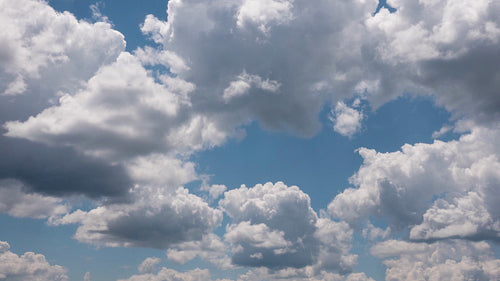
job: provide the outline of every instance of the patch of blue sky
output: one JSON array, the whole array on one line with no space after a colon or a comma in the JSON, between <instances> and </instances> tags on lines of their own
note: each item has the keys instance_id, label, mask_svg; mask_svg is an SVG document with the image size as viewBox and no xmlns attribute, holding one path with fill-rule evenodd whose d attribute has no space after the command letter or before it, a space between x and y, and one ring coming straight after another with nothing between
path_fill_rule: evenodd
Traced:
<instances>
[{"instance_id":1,"label":"patch of blue sky","mask_svg":"<svg viewBox=\"0 0 500 281\"><path fill-rule=\"evenodd\" d=\"M399 150L402 145L421 142L432 143L432 133L439 130L442 126L449 123L450 115L446 110L435 106L430 98L419 98L403 97L388 103L375 111L364 112L363 129L350 139L333 131L331 122L328 120L329 108L325 108L319 117L323 127L319 134L309 139L282 133L262 130L256 121L245 127L247 135L242 141L232 140L223 146L196 154L193 159L198 165L198 173L211 175L211 184L225 184L229 189L237 188L242 184L251 187L260 183L282 181L289 186L297 185L311 197L312 205L315 210L325 209L334 196L349 187L348 178L356 172L362 163L362 159L355 150L361 147L371 148L381 152L390 152Z\"/></svg>"}]
</instances>

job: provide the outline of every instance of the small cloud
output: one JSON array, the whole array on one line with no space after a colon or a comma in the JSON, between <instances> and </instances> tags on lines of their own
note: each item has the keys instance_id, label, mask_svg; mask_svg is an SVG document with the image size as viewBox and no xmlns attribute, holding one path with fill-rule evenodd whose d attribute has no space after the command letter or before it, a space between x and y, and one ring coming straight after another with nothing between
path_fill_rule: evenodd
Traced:
<instances>
[{"instance_id":1,"label":"small cloud","mask_svg":"<svg viewBox=\"0 0 500 281\"><path fill-rule=\"evenodd\" d=\"M161 262L161 259L156 257L147 257L138 267L138 271L141 273L152 273L156 270L156 266Z\"/></svg>"},{"instance_id":2,"label":"small cloud","mask_svg":"<svg viewBox=\"0 0 500 281\"><path fill-rule=\"evenodd\" d=\"M453 128L450 126L444 126L438 131L436 131L432 133L432 138L435 139L439 138L451 131Z\"/></svg>"},{"instance_id":3,"label":"small cloud","mask_svg":"<svg viewBox=\"0 0 500 281\"><path fill-rule=\"evenodd\" d=\"M334 109L332 110L329 118L333 123L333 127L334 131L344 136L351 137L355 134L360 131L361 127L361 121L363 120L364 116L362 112L348 106L342 102L338 102ZM353 107L358 107L360 103L358 99L353 102Z\"/></svg>"}]
</instances>

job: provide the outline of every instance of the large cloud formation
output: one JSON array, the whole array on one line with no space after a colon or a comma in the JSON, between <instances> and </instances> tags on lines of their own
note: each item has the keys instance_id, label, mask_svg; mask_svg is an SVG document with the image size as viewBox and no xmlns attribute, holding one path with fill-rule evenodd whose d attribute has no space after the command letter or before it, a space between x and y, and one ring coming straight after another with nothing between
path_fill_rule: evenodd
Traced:
<instances>
[{"instance_id":1,"label":"large cloud formation","mask_svg":"<svg viewBox=\"0 0 500 281\"><path fill-rule=\"evenodd\" d=\"M499 184L500 152L496 144L500 136L500 54L500 6L497 1L409 0L387 1L396 11L382 9L373 15L379 1L238 0L211 2L196 0L169 0L167 22L148 14L140 30L155 43L126 53L124 36L107 23L78 20L68 12L58 13L45 2L33 0L5 0L0 2L0 119L3 126L0 138L0 210L16 217L48 218L51 224L78 224L75 239L92 245L165 248L169 259L183 263L198 255L222 267L241 266L255 267L240 279L369 280L362 272L340 276L353 270L358 256L349 253L354 228L368 221L370 237L386 239L395 230L413 242L388 240L373 247L371 253L381 258L398 257L387 261L387 278L498 278L499 273L486 240L500 240ZM216 209L182 185L201 179L189 157L199 151L223 144L228 138L242 136L241 126L257 120L264 129L290 132L302 136L314 136L321 127L317 117L325 105L331 105L335 132L351 137L361 130L364 113L348 106L342 100L364 99L375 109L404 93L429 95L452 113L461 139L427 144L405 144L399 152L381 153L368 148L359 148L364 163L351 179L352 186L335 197L327 210L339 222L313 211L308 195L297 187L278 182L226 191ZM165 268L154 274L150 268L129 280L209 280L209 271L198 269L185 274ZM81 195L97 200L89 210L72 211L64 198ZM221 184L207 188L213 201L227 189ZM220 237L212 232L223 222L223 211L231 218ZM389 226L384 233L369 222L373 216ZM62 276L63 272L35 255L38 263ZM9 252L5 245L2 255L14 259L24 259ZM461 260L446 251L462 253Z\"/></svg>"},{"instance_id":2,"label":"large cloud formation","mask_svg":"<svg viewBox=\"0 0 500 281\"><path fill-rule=\"evenodd\" d=\"M487 239L497 240L500 236L500 218L497 206L500 200L498 187L500 183L500 152L495 144L500 132L499 128L486 128L475 126L471 132L464 135L458 140L447 142L437 140L431 144L404 145L400 151L389 153L379 153L373 150L363 148L358 151L365 161L359 170L350 180L357 188L349 188L337 196L328 207L331 214L348 221L354 222L367 218L372 215L378 215L396 228L406 226L411 227L410 238L417 240L426 240L450 238Z\"/></svg>"},{"instance_id":3,"label":"large cloud formation","mask_svg":"<svg viewBox=\"0 0 500 281\"><path fill-rule=\"evenodd\" d=\"M347 224L332 221L325 218L319 218L310 205L310 197L295 186L287 187L282 181L275 184L268 183L250 188L245 186L226 192L223 199L218 203L222 208L232 219L231 224L227 225L224 239L231 244L233 254L232 259L233 264L257 267L267 267L273 269L280 269L288 267L299 268L310 266L312 270L317 271L321 269L333 269L343 272L351 271L357 260L357 256L349 254L352 232Z\"/></svg>"}]
</instances>

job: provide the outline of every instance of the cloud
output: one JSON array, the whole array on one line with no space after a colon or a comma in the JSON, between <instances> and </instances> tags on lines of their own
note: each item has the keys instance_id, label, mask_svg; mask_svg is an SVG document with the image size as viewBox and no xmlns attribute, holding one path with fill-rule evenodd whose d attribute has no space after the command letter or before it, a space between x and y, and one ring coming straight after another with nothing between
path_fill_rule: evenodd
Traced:
<instances>
[{"instance_id":1,"label":"cloud","mask_svg":"<svg viewBox=\"0 0 500 281\"><path fill-rule=\"evenodd\" d=\"M21 218L25 217L41 219L48 218L59 215L66 214L70 209L68 205L64 203L62 199L55 197L45 196L34 193L25 193L23 189L25 189L22 183L14 180L0 180L0 211L5 212L10 215L16 217Z\"/></svg>"},{"instance_id":2,"label":"cloud","mask_svg":"<svg viewBox=\"0 0 500 281\"><path fill-rule=\"evenodd\" d=\"M42 254L36 254L32 252L27 252L20 256L9 251L10 245L6 242L0 240L0 279L8 281L34 280L47 281L66 281L70 279L66 275L66 270L62 267L58 265L50 265Z\"/></svg>"},{"instance_id":3,"label":"cloud","mask_svg":"<svg viewBox=\"0 0 500 281\"><path fill-rule=\"evenodd\" d=\"M0 52L1 68L0 91L5 95L17 95L36 92L43 98L48 98L55 95L58 90L75 88L79 82L87 80L102 65L112 62L125 47L125 43L123 35L112 29L110 24L104 22L90 23L83 21L79 21L70 13L58 13L44 2L26 0L14 1L8 0L1 3L0 21L5 28L0 34L1 47Z\"/></svg>"},{"instance_id":4,"label":"cloud","mask_svg":"<svg viewBox=\"0 0 500 281\"><path fill-rule=\"evenodd\" d=\"M155 271L155 267L161 262L161 259L160 258L152 257L148 257L150 258L146 258L138 267L138 271L141 273L152 273Z\"/></svg>"},{"instance_id":5,"label":"cloud","mask_svg":"<svg viewBox=\"0 0 500 281\"><path fill-rule=\"evenodd\" d=\"M210 200L214 200L220 197L227 189L228 188L224 185L216 185L218 184L213 185L209 185L204 182L201 187L200 190L204 191L208 191Z\"/></svg>"},{"instance_id":6,"label":"cloud","mask_svg":"<svg viewBox=\"0 0 500 281\"><path fill-rule=\"evenodd\" d=\"M241 6L240 6L236 15L237 21L236 23L239 28L244 28L250 25L256 26L261 32L266 33L269 31L269 23L281 24L285 24L289 22L293 19L293 14L292 9L293 5L293 1L281 0L276 1L272 0L271 1L263 0L245 0Z\"/></svg>"},{"instance_id":7,"label":"cloud","mask_svg":"<svg viewBox=\"0 0 500 281\"><path fill-rule=\"evenodd\" d=\"M277 270L288 267L301 268L312 266L311 270L319 272L320 269L331 269L347 273L357 261L356 256L349 254L352 232L347 224L334 222L328 219L319 219L310 205L310 197L295 186L288 187L280 181L275 184L269 183L248 188L244 185L239 188L225 192L224 198L219 201L219 205L232 219L231 223L227 225L224 240L230 244L232 249L232 264L256 267L265 267Z\"/></svg>"},{"instance_id":8,"label":"cloud","mask_svg":"<svg viewBox=\"0 0 500 281\"><path fill-rule=\"evenodd\" d=\"M372 215L380 217L395 228L410 227L410 239L419 240L453 238L457 237L471 239L498 239L499 233L500 216L497 207L500 201L497 187L500 180L500 165L499 160L500 152L495 144L500 130L496 129L473 126L470 133L466 133L457 140L447 142L437 141L427 144L404 145L399 152L379 153L370 149L362 148L358 151L363 158L363 165L349 181L357 188L349 188L337 196L328 207L331 214L352 223L365 219Z\"/></svg>"},{"instance_id":9,"label":"cloud","mask_svg":"<svg viewBox=\"0 0 500 281\"><path fill-rule=\"evenodd\" d=\"M189 70L180 72L179 77L195 84L196 88L191 95L193 110L207 114L215 112L226 117L220 121L230 128L255 118L267 129L289 131L306 137L316 133L320 128L317 116L325 102L332 96L336 100L354 91L360 80L371 80L370 74L361 79L363 70L359 68L362 56L360 38L346 35L363 34L363 26L358 23L376 9L376 1L335 2L321 1L312 5L305 1L261 1L250 0L209 4L199 1L170 1L168 8L168 20L164 22L151 15L147 17L141 30L160 45L160 50L173 52L185 60L189 59ZM326 85L319 91L317 84ZM264 93L271 90L277 94ZM341 76L349 79L334 79ZM357 65L352 68L344 69L351 65ZM221 100L227 105L220 105Z\"/></svg>"},{"instance_id":10,"label":"cloud","mask_svg":"<svg viewBox=\"0 0 500 281\"><path fill-rule=\"evenodd\" d=\"M277 92L281 84L276 81L267 79L263 81L260 76L256 75L250 75L243 71L237 78L239 80L232 81L228 87L224 89L222 98L227 102L231 99L246 95L252 87L256 87L256 88L271 92Z\"/></svg>"},{"instance_id":11,"label":"cloud","mask_svg":"<svg viewBox=\"0 0 500 281\"><path fill-rule=\"evenodd\" d=\"M24 0L16 1L7 0L1 2L0 21L5 28L0 34L0 104L0 123L12 120L22 120L41 111L52 104L64 92L73 92L80 88L101 66L114 61L125 47L125 42L122 34L112 29L110 24L101 22L93 23L78 20L70 13L58 13L45 2ZM0 139L0 179L13 178L22 181L30 191L55 196L63 196L77 194L83 194L94 199L103 196L122 196L130 186L127 175L119 165L111 165L100 160L85 157L65 147L49 147L18 139L5 138L2 128ZM65 155L63 164L60 155Z\"/></svg>"},{"instance_id":12,"label":"cloud","mask_svg":"<svg viewBox=\"0 0 500 281\"><path fill-rule=\"evenodd\" d=\"M117 281L204 281L211 280L209 270L205 269L199 269L199 268L185 272L180 272L172 269L162 268L157 274L147 273L149 274L135 275L127 279L120 279Z\"/></svg>"},{"instance_id":13,"label":"cloud","mask_svg":"<svg viewBox=\"0 0 500 281\"><path fill-rule=\"evenodd\" d=\"M200 240L222 222L222 213L210 207L200 198L190 193L187 189L180 187L174 193L158 188L136 187L132 192L133 203L119 203L100 206L87 212L78 210L52 222L56 224L80 224L75 234L74 238L81 242L112 247L145 247L165 249L183 242Z\"/></svg>"},{"instance_id":14,"label":"cloud","mask_svg":"<svg viewBox=\"0 0 500 281\"><path fill-rule=\"evenodd\" d=\"M197 256L201 257L204 260L216 265L220 268L228 269L232 267L230 259L227 255L228 250L228 246L222 242L220 237L212 233L203 236L202 240L185 242L175 245L167 250L167 258L176 263L185 263L193 259Z\"/></svg>"},{"instance_id":15,"label":"cloud","mask_svg":"<svg viewBox=\"0 0 500 281\"><path fill-rule=\"evenodd\" d=\"M363 113L353 108L349 107L343 102L338 102L334 110L331 111L330 120L334 123L333 127L334 131L344 136L351 137L355 134L359 132L361 128L361 122L364 117Z\"/></svg>"},{"instance_id":16,"label":"cloud","mask_svg":"<svg viewBox=\"0 0 500 281\"><path fill-rule=\"evenodd\" d=\"M498 81L500 56L494 51L500 42L500 22L496 15L500 10L500 6L491 1L463 1L459 3L454 1L421 1L417 3L410 0L390 1L390 5L397 9L393 14L384 9L365 21L367 28L377 41L373 47L383 63L399 69L399 73L394 73L393 77L385 77L381 96L399 94L393 91L398 83L408 92L433 94L439 104L443 105L456 116L466 116L479 122L492 123L498 121L499 114ZM373 97L373 101L384 102L381 98Z\"/></svg>"},{"instance_id":17,"label":"cloud","mask_svg":"<svg viewBox=\"0 0 500 281\"><path fill-rule=\"evenodd\" d=\"M457 240L443 241L431 244L423 243L413 243L395 240L389 240L380 243L372 247L371 251L375 256L383 258L392 258L384 260L384 264L388 267L386 271L386 280L494 280L500 278L500 260L494 258L491 247L485 242L473 242Z\"/></svg>"},{"instance_id":18,"label":"cloud","mask_svg":"<svg viewBox=\"0 0 500 281\"><path fill-rule=\"evenodd\" d=\"M24 188L32 192L59 197L83 194L90 198L99 198L104 196L118 198L126 197L128 191L132 186L131 180L123 165L117 164L111 164L101 159L83 155L68 147L54 147L25 140L0 137L0 179L15 179L20 181L24 184Z\"/></svg>"},{"instance_id":19,"label":"cloud","mask_svg":"<svg viewBox=\"0 0 500 281\"><path fill-rule=\"evenodd\" d=\"M307 272L307 271L298 272L294 269L289 269L277 271L270 271L264 268L254 269L247 272L246 274L240 275L237 281L248 281L255 280L270 281L285 280L308 281L374 281L372 278L368 277L363 273L354 273L343 275L338 274L324 271L318 274L311 274L311 271Z\"/></svg>"}]
</instances>

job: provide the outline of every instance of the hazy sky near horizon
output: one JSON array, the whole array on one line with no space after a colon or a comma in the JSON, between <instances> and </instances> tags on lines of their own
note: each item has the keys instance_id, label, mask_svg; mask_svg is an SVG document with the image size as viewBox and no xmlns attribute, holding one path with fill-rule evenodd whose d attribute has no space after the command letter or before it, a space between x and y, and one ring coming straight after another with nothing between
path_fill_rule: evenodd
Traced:
<instances>
[{"instance_id":1,"label":"hazy sky near horizon","mask_svg":"<svg viewBox=\"0 0 500 281\"><path fill-rule=\"evenodd\" d=\"M353 0L229 0L217 1L183 0L120 1L54 0L0 0L0 238L0 280L168 281L175 280L331 280L340 281L423 280L500 280L500 91L500 2L492 0Z\"/></svg>"}]
</instances>

